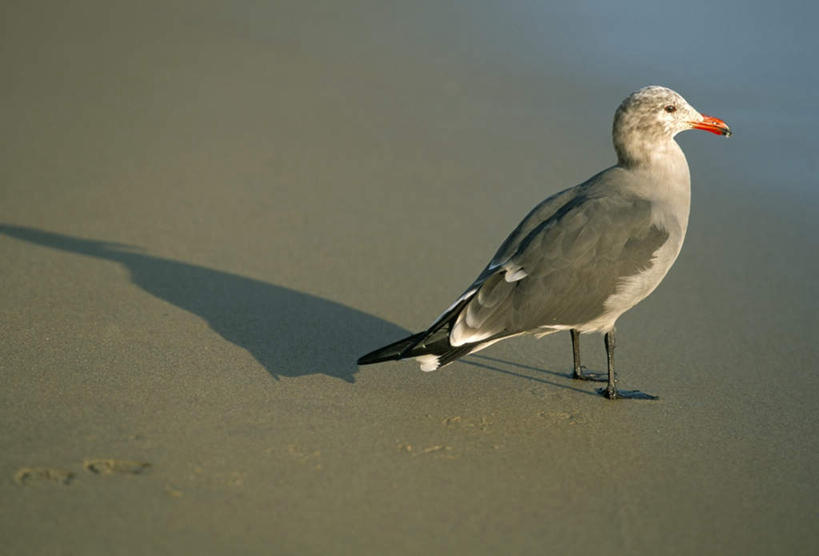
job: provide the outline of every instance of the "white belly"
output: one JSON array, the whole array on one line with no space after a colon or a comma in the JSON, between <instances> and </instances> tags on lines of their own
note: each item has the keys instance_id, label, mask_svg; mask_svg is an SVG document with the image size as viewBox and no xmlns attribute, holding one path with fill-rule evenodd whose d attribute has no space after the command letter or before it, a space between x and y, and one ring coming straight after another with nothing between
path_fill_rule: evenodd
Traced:
<instances>
[{"instance_id":1,"label":"white belly","mask_svg":"<svg viewBox=\"0 0 819 556\"><path fill-rule=\"evenodd\" d=\"M634 275L621 279L614 293L604 301L604 314L593 320L575 327L581 332L599 332L604 333L613 329L616 320L626 311L647 297L661 282L675 261L680 251L682 244L682 234L674 234L678 237L669 237L668 241L655 252L651 260L652 264L644 270Z\"/></svg>"}]
</instances>

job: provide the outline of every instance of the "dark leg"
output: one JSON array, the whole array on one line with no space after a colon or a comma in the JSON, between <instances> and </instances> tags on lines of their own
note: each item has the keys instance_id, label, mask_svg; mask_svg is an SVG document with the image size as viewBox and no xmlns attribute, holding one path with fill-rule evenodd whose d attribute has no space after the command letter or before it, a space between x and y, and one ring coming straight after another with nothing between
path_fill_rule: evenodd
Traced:
<instances>
[{"instance_id":1,"label":"dark leg","mask_svg":"<svg viewBox=\"0 0 819 556\"><path fill-rule=\"evenodd\" d=\"M573 354L573 373L572 378L581 380L596 381L606 381L605 377L600 373L589 372L586 368L581 365L580 358L580 335L577 329L570 329Z\"/></svg>"},{"instance_id":2,"label":"dark leg","mask_svg":"<svg viewBox=\"0 0 819 556\"><path fill-rule=\"evenodd\" d=\"M583 379L582 367L580 361L579 333L575 328L570 330L573 354L573 378L578 379Z\"/></svg>"},{"instance_id":3,"label":"dark leg","mask_svg":"<svg viewBox=\"0 0 819 556\"><path fill-rule=\"evenodd\" d=\"M611 331L605 334L604 339L607 357L608 384L604 394L608 399L616 399L620 397L616 387L616 381L617 383L614 367L614 353L615 343L614 328Z\"/></svg>"},{"instance_id":4,"label":"dark leg","mask_svg":"<svg viewBox=\"0 0 819 556\"><path fill-rule=\"evenodd\" d=\"M637 390L627 390L623 391L617 389L617 381L614 366L615 332L613 328L609 333L605 334L604 341L607 355L608 377L608 383L606 388L598 390L601 394L610 399L624 399L622 398L635 399L654 400L658 399L657 397Z\"/></svg>"}]
</instances>

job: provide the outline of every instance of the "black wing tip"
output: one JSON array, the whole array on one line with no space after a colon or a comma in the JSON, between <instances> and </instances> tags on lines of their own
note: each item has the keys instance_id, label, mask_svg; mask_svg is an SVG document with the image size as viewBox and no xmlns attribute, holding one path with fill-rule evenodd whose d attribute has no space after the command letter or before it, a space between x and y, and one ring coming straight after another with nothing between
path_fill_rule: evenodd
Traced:
<instances>
[{"instance_id":1,"label":"black wing tip","mask_svg":"<svg viewBox=\"0 0 819 556\"><path fill-rule=\"evenodd\" d=\"M399 360L410 356L409 354L412 350L425 336L425 331L402 339L375 350L360 357L357 361L357 365L365 365L394 360Z\"/></svg>"},{"instance_id":2,"label":"black wing tip","mask_svg":"<svg viewBox=\"0 0 819 556\"><path fill-rule=\"evenodd\" d=\"M442 356L451 355L455 352L459 354L448 361L450 362L466 353L460 348L453 349L448 339L448 331L444 338L436 338L430 342L430 338L443 327L450 325L452 321L474 295L474 290L471 295L465 295L453 306L436 320L430 328L387 345L362 356L357 361L358 365L365 365L394 360L398 360L430 354ZM440 366L448 364L443 362Z\"/></svg>"},{"instance_id":3,"label":"black wing tip","mask_svg":"<svg viewBox=\"0 0 819 556\"><path fill-rule=\"evenodd\" d=\"M360 357L357 361L357 365L364 365L373 364L390 360L394 360L398 357L383 357L379 355L380 349L375 351L367 354Z\"/></svg>"}]
</instances>

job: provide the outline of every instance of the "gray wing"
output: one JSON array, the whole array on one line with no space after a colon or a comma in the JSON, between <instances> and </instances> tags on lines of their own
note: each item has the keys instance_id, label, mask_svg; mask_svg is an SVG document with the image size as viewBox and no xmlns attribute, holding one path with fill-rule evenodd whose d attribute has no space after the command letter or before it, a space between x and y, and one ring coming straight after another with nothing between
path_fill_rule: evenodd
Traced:
<instances>
[{"instance_id":1,"label":"gray wing","mask_svg":"<svg viewBox=\"0 0 819 556\"><path fill-rule=\"evenodd\" d=\"M492 274L496 268L507 261L519 251L521 243L537 228L554 216L555 214L582 194L585 184L561 191L549 197L534 207L507 238L499 248L485 269L475 282L473 286ZM592 182L594 178L588 181Z\"/></svg>"},{"instance_id":2,"label":"gray wing","mask_svg":"<svg viewBox=\"0 0 819 556\"><path fill-rule=\"evenodd\" d=\"M654 252L668 240L668 233L651 224L651 207L648 201L618 195L590 196L589 190L576 188L561 193L535 208L504 244L488 267L470 289L475 292L459 314L450 335L453 346L483 341L549 326L571 326L591 321L604 313L604 303L615 291L621 280L651 266ZM551 211L545 219L531 218L539 210Z\"/></svg>"}]
</instances>

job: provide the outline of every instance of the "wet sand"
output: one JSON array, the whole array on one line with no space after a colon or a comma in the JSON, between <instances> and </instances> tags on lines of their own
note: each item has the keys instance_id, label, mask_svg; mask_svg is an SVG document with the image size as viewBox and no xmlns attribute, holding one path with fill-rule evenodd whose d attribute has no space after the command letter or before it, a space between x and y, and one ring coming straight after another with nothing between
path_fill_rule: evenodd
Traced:
<instances>
[{"instance_id":1,"label":"wet sand","mask_svg":"<svg viewBox=\"0 0 819 556\"><path fill-rule=\"evenodd\" d=\"M596 63L622 67L617 76L596 69L573 31L594 22L594 13L541 13L533 6L464 9L432 3L401 8L384 4L159 5L154 9L86 3L4 7L0 216L0 376L0 543L9 554L628 554L812 554L819 550L817 468L817 202L812 111L799 119L800 87L783 104L759 106L767 91L703 65L699 78L611 56ZM569 335L509 340L434 373L421 373L412 361L356 368L356 356L428 324L471 281L507 233L535 203L613 163L609 132L614 108L627 93L652 81L675 86L700 110L727 120L737 133L729 140L691 131L680 138L691 166L694 195L688 238L676 265L657 291L619 321L617 361L622 385L660 396L659 401L606 401L588 384L571 381ZM584 364L597 369L605 364L601 337L583 337ZM767 22L784 34L791 22Z\"/></svg>"}]
</instances>

